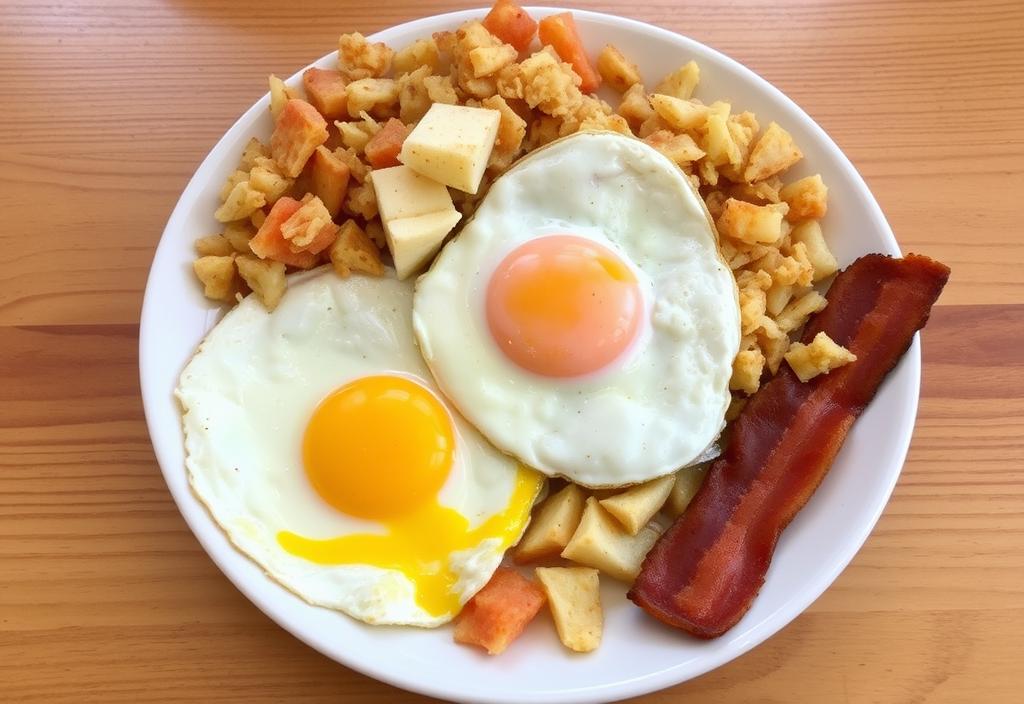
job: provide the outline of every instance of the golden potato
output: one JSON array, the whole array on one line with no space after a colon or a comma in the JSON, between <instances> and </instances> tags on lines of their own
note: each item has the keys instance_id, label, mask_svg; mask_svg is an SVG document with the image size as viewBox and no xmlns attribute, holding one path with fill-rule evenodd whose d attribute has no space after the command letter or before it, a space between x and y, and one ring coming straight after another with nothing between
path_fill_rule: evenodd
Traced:
<instances>
[{"instance_id":1,"label":"golden potato","mask_svg":"<svg viewBox=\"0 0 1024 704\"><path fill-rule=\"evenodd\" d=\"M537 567L535 573L546 595L559 638L566 647L575 652L591 652L600 645L603 627L603 614L600 600L599 575L596 569L581 567Z\"/></svg>"},{"instance_id":2,"label":"golden potato","mask_svg":"<svg viewBox=\"0 0 1024 704\"><path fill-rule=\"evenodd\" d=\"M222 205L215 211L214 216L219 222L226 223L247 218L256 210L264 206L266 202L265 195L251 186L248 180L243 180L235 185Z\"/></svg>"},{"instance_id":3,"label":"golden potato","mask_svg":"<svg viewBox=\"0 0 1024 704\"><path fill-rule=\"evenodd\" d=\"M246 171L256 165L256 159L259 157L270 157L269 148L261 142L257 138L253 137L249 141L243 151L240 161L239 169Z\"/></svg>"},{"instance_id":4,"label":"golden potato","mask_svg":"<svg viewBox=\"0 0 1024 704\"><path fill-rule=\"evenodd\" d=\"M235 260L239 273L265 307L270 311L274 310L280 301L286 288L285 265L279 262L268 260L262 260L253 255L239 255Z\"/></svg>"},{"instance_id":5,"label":"golden potato","mask_svg":"<svg viewBox=\"0 0 1024 704\"><path fill-rule=\"evenodd\" d=\"M429 69L428 73L437 72L440 66L440 59L437 45L433 38L426 38L417 40L405 48L395 53L392 62L395 75L399 76L410 73L424 66Z\"/></svg>"},{"instance_id":6,"label":"golden potato","mask_svg":"<svg viewBox=\"0 0 1024 704\"><path fill-rule=\"evenodd\" d=\"M578 485L569 484L545 500L534 512L528 528L511 555L518 564L559 555L565 547L578 527L584 509L585 495Z\"/></svg>"},{"instance_id":7,"label":"golden potato","mask_svg":"<svg viewBox=\"0 0 1024 704\"><path fill-rule=\"evenodd\" d=\"M819 173L793 182L783 187L778 195L789 205L790 209L786 218L794 223L807 219L821 219L827 212L827 196L828 190Z\"/></svg>"},{"instance_id":8,"label":"golden potato","mask_svg":"<svg viewBox=\"0 0 1024 704\"><path fill-rule=\"evenodd\" d=\"M758 349L747 349L739 352L733 363L733 370L729 385L730 390L742 391L748 395L752 395L758 390L765 363L764 354Z\"/></svg>"},{"instance_id":9,"label":"golden potato","mask_svg":"<svg viewBox=\"0 0 1024 704\"><path fill-rule=\"evenodd\" d=\"M691 97L699 81L700 74L699 67L696 62L690 61L668 75L663 80L655 89L655 93L663 94L685 100Z\"/></svg>"},{"instance_id":10,"label":"golden potato","mask_svg":"<svg viewBox=\"0 0 1024 704\"><path fill-rule=\"evenodd\" d=\"M655 93L649 97L651 108L672 128L679 131L695 130L702 127L707 123L709 115L708 107L694 100L684 100L668 95Z\"/></svg>"},{"instance_id":11,"label":"golden potato","mask_svg":"<svg viewBox=\"0 0 1024 704\"><path fill-rule=\"evenodd\" d=\"M635 536L653 517L661 508L668 496L675 480L674 475L670 474L630 488L623 492L600 500L600 505L620 522L628 533Z\"/></svg>"},{"instance_id":12,"label":"golden potato","mask_svg":"<svg viewBox=\"0 0 1024 704\"><path fill-rule=\"evenodd\" d=\"M776 244L782 236L782 222L787 207L783 204L772 204L760 206L730 198L724 202L722 213L716 223L719 233L748 244Z\"/></svg>"},{"instance_id":13,"label":"golden potato","mask_svg":"<svg viewBox=\"0 0 1024 704\"><path fill-rule=\"evenodd\" d=\"M648 99L643 84L637 83L626 90L620 102L617 112L623 117L635 128L656 113Z\"/></svg>"},{"instance_id":14,"label":"golden potato","mask_svg":"<svg viewBox=\"0 0 1024 704\"><path fill-rule=\"evenodd\" d=\"M283 81L274 74L270 74L268 78L270 95L270 110L272 117L276 120L289 99L293 97Z\"/></svg>"},{"instance_id":15,"label":"golden potato","mask_svg":"<svg viewBox=\"0 0 1024 704\"><path fill-rule=\"evenodd\" d=\"M776 323L782 331L788 333L803 326L811 314L818 312L826 306L827 301L821 294L811 289L798 298L794 298L776 317Z\"/></svg>"},{"instance_id":16,"label":"golden potato","mask_svg":"<svg viewBox=\"0 0 1024 704\"><path fill-rule=\"evenodd\" d=\"M481 78L493 75L516 60L518 53L515 48L507 44L490 47L478 47L469 51L469 58L474 78Z\"/></svg>"},{"instance_id":17,"label":"golden potato","mask_svg":"<svg viewBox=\"0 0 1024 704\"><path fill-rule=\"evenodd\" d=\"M201 256L217 256L222 257L229 256L235 251L230 243L222 234L217 234L198 238L193 245L197 253Z\"/></svg>"},{"instance_id":18,"label":"golden potato","mask_svg":"<svg viewBox=\"0 0 1024 704\"><path fill-rule=\"evenodd\" d=\"M824 240L820 225L817 221L811 220L795 226L790 234L791 240L794 244L800 244L804 245L807 257L813 269L813 282L818 282L834 274L838 269L838 262Z\"/></svg>"},{"instance_id":19,"label":"golden potato","mask_svg":"<svg viewBox=\"0 0 1024 704\"><path fill-rule=\"evenodd\" d=\"M393 108L397 107L399 96L399 89L398 82L392 79L380 78L362 78L347 85L347 109L350 115L359 115L362 111L378 117L388 117L394 112Z\"/></svg>"},{"instance_id":20,"label":"golden potato","mask_svg":"<svg viewBox=\"0 0 1024 704\"><path fill-rule=\"evenodd\" d=\"M835 343L824 331L818 333L809 345L797 342L792 344L785 356L786 361L801 380L805 382L821 374L827 374L832 370L857 360L856 356L847 349Z\"/></svg>"},{"instance_id":21,"label":"golden potato","mask_svg":"<svg viewBox=\"0 0 1024 704\"><path fill-rule=\"evenodd\" d=\"M240 222L235 222L226 224L222 235L237 253L252 253L248 243L257 231L253 228L250 223Z\"/></svg>"},{"instance_id":22,"label":"golden potato","mask_svg":"<svg viewBox=\"0 0 1024 704\"><path fill-rule=\"evenodd\" d=\"M599 53L596 64L597 69L603 80L612 88L620 93L624 93L632 86L641 82L641 77L637 65L628 60L614 45L608 44Z\"/></svg>"},{"instance_id":23,"label":"golden potato","mask_svg":"<svg viewBox=\"0 0 1024 704\"><path fill-rule=\"evenodd\" d=\"M337 237L329 252L330 259L335 270L341 277L347 277L353 272L363 273L373 276L381 276L384 272L384 267L381 261L378 248L366 233L358 225L354 220L349 219L342 224Z\"/></svg>"},{"instance_id":24,"label":"golden potato","mask_svg":"<svg viewBox=\"0 0 1024 704\"><path fill-rule=\"evenodd\" d=\"M674 482L666 503L666 511L671 517L676 518L684 512L703 483L707 473L710 463L702 463L679 470L674 476Z\"/></svg>"},{"instance_id":25,"label":"golden potato","mask_svg":"<svg viewBox=\"0 0 1024 704\"><path fill-rule=\"evenodd\" d=\"M758 181L779 173L790 167L802 158L802 153L795 143L791 135L775 122L771 122L751 151L748 163L743 175L747 182Z\"/></svg>"},{"instance_id":26,"label":"golden potato","mask_svg":"<svg viewBox=\"0 0 1024 704\"><path fill-rule=\"evenodd\" d=\"M394 51L382 43L369 43L362 34L357 32L339 36L338 63L339 69L348 80L353 81L368 78L377 78L386 75L391 67ZM359 113L352 111L352 116Z\"/></svg>"},{"instance_id":27,"label":"golden potato","mask_svg":"<svg viewBox=\"0 0 1024 704\"><path fill-rule=\"evenodd\" d=\"M682 166L702 158L705 154L689 134L675 134L666 130L660 130L646 137L643 141L653 147L678 165Z\"/></svg>"},{"instance_id":28,"label":"golden potato","mask_svg":"<svg viewBox=\"0 0 1024 704\"><path fill-rule=\"evenodd\" d=\"M704 127L705 131L704 140L702 145L710 161L716 166L727 166L738 167L743 157L727 126L728 116L720 113L709 113Z\"/></svg>"},{"instance_id":29,"label":"golden potato","mask_svg":"<svg viewBox=\"0 0 1024 704\"><path fill-rule=\"evenodd\" d=\"M222 256L210 256L201 256L193 261L193 268L196 275L204 285L204 296L210 299L225 302L232 301L236 290L235 279L236 268L234 255Z\"/></svg>"},{"instance_id":30,"label":"golden potato","mask_svg":"<svg viewBox=\"0 0 1024 704\"><path fill-rule=\"evenodd\" d=\"M630 536L601 505L596 497L591 496L586 501L583 514L579 525L561 554L563 558L597 569L616 579L631 583L639 572L642 561L657 539L659 532L653 525L646 526L635 536Z\"/></svg>"}]
</instances>

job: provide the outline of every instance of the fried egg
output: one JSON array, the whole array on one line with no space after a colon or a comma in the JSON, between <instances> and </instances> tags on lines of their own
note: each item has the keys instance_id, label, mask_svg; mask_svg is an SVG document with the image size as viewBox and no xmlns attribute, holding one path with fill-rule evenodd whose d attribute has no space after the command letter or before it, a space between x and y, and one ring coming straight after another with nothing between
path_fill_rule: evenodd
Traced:
<instances>
[{"instance_id":1,"label":"fried egg","mask_svg":"<svg viewBox=\"0 0 1024 704\"><path fill-rule=\"evenodd\" d=\"M310 603L342 611L367 623L435 626L450 620L476 591L485 585L507 549L521 537L544 477L495 449L441 397L416 349L411 328L412 285L394 278L340 277L323 270L290 279L289 290L276 310L269 314L253 295L244 300L211 331L181 375L176 394L183 408L188 477L193 489L234 544L282 584Z\"/></svg>"},{"instance_id":2,"label":"fried egg","mask_svg":"<svg viewBox=\"0 0 1024 704\"><path fill-rule=\"evenodd\" d=\"M674 164L643 142L617 134L591 132L571 136L531 153L494 182L472 219L417 282L412 321L421 350L442 391L493 444L539 470L590 486L622 486L661 476L700 459L721 432L730 398L728 384L740 339L740 317L735 281L719 254L716 234L699 196Z\"/></svg>"}]
</instances>

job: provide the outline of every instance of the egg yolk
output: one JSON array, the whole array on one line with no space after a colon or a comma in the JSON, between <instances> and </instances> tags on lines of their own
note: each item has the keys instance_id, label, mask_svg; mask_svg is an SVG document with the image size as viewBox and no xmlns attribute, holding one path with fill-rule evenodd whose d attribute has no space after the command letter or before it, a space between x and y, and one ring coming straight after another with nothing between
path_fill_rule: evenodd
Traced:
<instances>
[{"instance_id":1,"label":"egg yolk","mask_svg":"<svg viewBox=\"0 0 1024 704\"><path fill-rule=\"evenodd\" d=\"M532 240L513 250L499 265L490 279L486 294L486 319L493 338L509 359L523 369L548 377L574 377L598 371L621 356L639 333L643 309L642 295L636 276L617 254L603 245L581 237L569 235L552 235Z\"/></svg>"},{"instance_id":2,"label":"egg yolk","mask_svg":"<svg viewBox=\"0 0 1024 704\"><path fill-rule=\"evenodd\" d=\"M451 471L455 447L453 423L442 402L426 388L404 377L381 375L361 378L336 390L320 403L307 427L302 450L307 477L323 499L342 513L379 522L385 530L379 534L353 534L317 540L288 531L279 532L276 539L285 551L315 563L326 565L367 565L402 572L413 585L417 604L431 616L454 615L460 608L460 594L454 588L459 578L450 563L453 553L478 546L487 539L497 539L496 550L505 550L520 536L543 480L536 471L520 467L507 506L475 527L458 511L439 503L438 494Z\"/></svg>"}]
</instances>

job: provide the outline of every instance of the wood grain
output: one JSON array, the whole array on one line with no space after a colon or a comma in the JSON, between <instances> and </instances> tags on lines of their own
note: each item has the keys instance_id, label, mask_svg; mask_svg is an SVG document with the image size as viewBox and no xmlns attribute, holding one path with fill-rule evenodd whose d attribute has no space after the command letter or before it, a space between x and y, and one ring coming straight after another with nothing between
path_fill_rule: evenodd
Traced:
<instances>
[{"instance_id":1,"label":"wood grain","mask_svg":"<svg viewBox=\"0 0 1024 704\"><path fill-rule=\"evenodd\" d=\"M241 596L206 557L175 509L153 458L142 416L137 377L137 322L148 265L168 214L196 165L227 127L264 91L265 73L289 74L332 48L341 30L370 32L401 21L474 3L323 1L289 5L263 0L75 0L59 3L5 0L0 9L0 197L8 221L0 236L0 701L61 702L304 701L425 702L337 666L284 633ZM1024 674L1017 660L1024 649L1024 295L1020 192L1024 189L1024 90L1024 6L1016 0L858 2L790 0L717 5L666 0L631 5L620 1L564 4L626 14L687 34L737 58L779 86L824 126L862 171L906 249L928 253L953 266L953 278L924 335L924 376L918 425L904 474L874 534L836 584L802 616L767 643L716 672L641 701L788 702L1006 702L1018 700Z\"/></svg>"}]
</instances>

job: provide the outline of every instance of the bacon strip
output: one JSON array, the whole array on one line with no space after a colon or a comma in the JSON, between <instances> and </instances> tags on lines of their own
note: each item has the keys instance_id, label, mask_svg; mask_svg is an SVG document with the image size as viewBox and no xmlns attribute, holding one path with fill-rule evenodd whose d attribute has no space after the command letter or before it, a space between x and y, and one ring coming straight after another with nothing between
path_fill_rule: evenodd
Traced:
<instances>
[{"instance_id":1,"label":"bacon strip","mask_svg":"<svg viewBox=\"0 0 1024 704\"><path fill-rule=\"evenodd\" d=\"M932 306L948 279L949 267L923 256L911 255L902 260L874 254L860 258L838 275L827 296L830 304L807 325L803 338L808 343L821 330L857 355L857 361L802 384L787 365L752 398L734 423L726 452L711 466L706 481L691 504L648 554L628 597L658 619L703 639L721 635L740 620L761 588L779 535L816 489L830 467L852 424L875 394L882 381L907 349L915 332L925 325Z\"/></svg>"}]
</instances>

